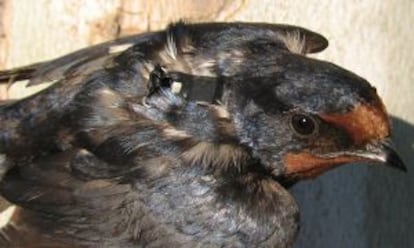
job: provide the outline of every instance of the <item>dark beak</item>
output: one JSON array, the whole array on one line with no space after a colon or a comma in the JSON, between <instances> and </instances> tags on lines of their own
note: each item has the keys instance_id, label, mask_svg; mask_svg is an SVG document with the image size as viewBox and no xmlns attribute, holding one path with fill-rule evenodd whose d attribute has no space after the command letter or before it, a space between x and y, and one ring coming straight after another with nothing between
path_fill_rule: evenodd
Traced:
<instances>
[{"instance_id":1,"label":"dark beak","mask_svg":"<svg viewBox=\"0 0 414 248\"><path fill-rule=\"evenodd\" d=\"M352 148L348 150L338 152L326 153L322 155L315 155L307 152L297 153L288 153L285 157L285 176L288 178L292 177L296 180L297 179L312 178L332 168L343 164L352 163L375 163L389 166L396 169L406 172L407 169L402 160L396 152L388 138L382 141L378 141L361 146Z\"/></svg>"},{"instance_id":2,"label":"dark beak","mask_svg":"<svg viewBox=\"0 0 414 248\"><path fill-rule=\"evenodd\" d=\"M393 147L388 143L382 143L382 152L384 155L385 160L384 163L394 168L407 172L407 169L404 163Z\"/></svg>"},{"instance_id":3,"label":"dark beak","mask_svg":"<svg viewBox=\"0 0 414 248\"><path fill-rule=\"evenodd\" d=\"M402 171L407 172L407 168L402 160L395 150L392 144L388 138L386 140L372 144L369 144L363 147L358 148L343 152L326 154L320 157L327 158L333 158L331 159L340 158L350 158L344 162L341 159L337 164L357 162L371 162L376 163L383 164Z\"/></svg>"},{"instance_id":4,"label":"dark beak","mask_svg":"<svg viewBox=\"0 0 414 248\"><path fill-rule=\"evenodd\" d=\"M405 172L407 172L407 168L402 160L395 150L393 146L389 140L385 140L385 141L374 144L370 144L365 147L367 148L362 151L358 151L353 154L357 156L366 159L369 161L383 164Z\"/></svg>"}]
</instances>

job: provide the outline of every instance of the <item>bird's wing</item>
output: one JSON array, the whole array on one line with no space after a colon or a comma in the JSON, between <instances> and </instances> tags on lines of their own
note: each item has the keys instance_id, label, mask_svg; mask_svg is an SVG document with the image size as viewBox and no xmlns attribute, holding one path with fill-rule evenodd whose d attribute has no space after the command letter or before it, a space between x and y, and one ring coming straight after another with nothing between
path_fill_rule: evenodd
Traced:
<instances>
[{"instance_id":1,"label":"bird's wing","mask_svg":"<svg viewBox=\"0 0 414 248\"><path fill-rule=\"evenodd\" d=\"M80 73L85 75L105 66L105 64L109 59L134 45L147 42L160 32L156 33L148 33L129 36L89 47L79 50L58 58L25 66L3 71L0 71L0 83L12 84L15 82L23 80L29 80L28 86L36 85L46 83L55 82L69 77L73 77Z\"/></svg>"},{"instance_id":2,"label":"bird's wing","mask_svg":"<svg viewBox=\"0 0 414 248\"><path fill-rule=\"evenodd\" d=\"M58 81L68 77L72 77L77 74L81 73L84 75L92 72L98 68L104 67L108 59L122 52L132 46L140 44L144 44L153 41L155 37L159 37L164 32L161 31L157 32L151 32L129 36L110 41L82 49L61 57L54 59L4 71L0 71L0 83L6 83L11 84L17 81L24 80L29 80L28 86ZM241 24L240 27L243 26L248 29L268 29L280 34L278 38L287 47L301 53L315 53L324 50L328 45L328 41L321 35L305 29L295 26L257 23L255 24ZM187 26L193 29L202 32L221 31L220 29L226 28L229 24L225 23L210 23L206 24L188 24ZM240 25L235 22L234 26ZM298 45L303 47L297 49ZM297 41L303 40L302 43Z\"/></svg>"}]
</instances>

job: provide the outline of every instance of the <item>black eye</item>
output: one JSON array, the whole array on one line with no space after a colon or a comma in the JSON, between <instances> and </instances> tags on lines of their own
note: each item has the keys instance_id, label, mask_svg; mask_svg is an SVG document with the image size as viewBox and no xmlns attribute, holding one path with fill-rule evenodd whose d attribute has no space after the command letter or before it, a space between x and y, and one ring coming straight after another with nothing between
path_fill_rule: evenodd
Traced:
<instances>
[{"instance_id":1,"label":"black eye","mask_svg":"<svg viewBox=\"0 0 414 248\"><path fill-rule=\"evenodd\" d=\"M312 117L302 114L296 114L292 116L291 121L291 125L294 130L295 131L299 134L305 136L306 136L310 135L314 133L316 128L316 122Z\"/></svg>"}]
</instances>

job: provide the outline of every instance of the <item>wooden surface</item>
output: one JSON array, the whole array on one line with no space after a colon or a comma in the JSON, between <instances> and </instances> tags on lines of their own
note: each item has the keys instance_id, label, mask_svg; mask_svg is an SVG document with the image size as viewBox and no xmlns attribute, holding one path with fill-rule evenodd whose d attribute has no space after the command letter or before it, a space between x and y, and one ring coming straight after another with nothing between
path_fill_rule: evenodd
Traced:
<instances>
[{"instance_id":1,"label":"wooden surface","mask_svg":"<svg viewBox=\"0 0 414 248\"><path fill-rule=\"evenodd\" d=\"M234 20L285 23L299 25L324 34L330 41L329 48L316 57L329 60L359 74L376 86L388 109L393 115L397 143L408 166L409 173L405 175L392 171L362 166L350 166L331 172L317 180L300 184L294 190L302 209L302 229L296 247L414 247L414 240L409 231L414 229L414 197L414 168L412 163L414 151L414 72L414 36L412 30L414 1L402 0L397 2L368 0L364 1L353 0L347 1L303 1L299 0L281 1L270 0L206 1L164 0L160 1L128 0L37 0L0 0L0 67L9 68L55 57L86 46L127 34L163 28L168 22L183 19L198 21L229 21ZM20 86L11 88L8 92L9 97L18 98L27 94L27 90ZM0 91L0 96L7 97L4 87Z\"/></svg>"}]
</instances>

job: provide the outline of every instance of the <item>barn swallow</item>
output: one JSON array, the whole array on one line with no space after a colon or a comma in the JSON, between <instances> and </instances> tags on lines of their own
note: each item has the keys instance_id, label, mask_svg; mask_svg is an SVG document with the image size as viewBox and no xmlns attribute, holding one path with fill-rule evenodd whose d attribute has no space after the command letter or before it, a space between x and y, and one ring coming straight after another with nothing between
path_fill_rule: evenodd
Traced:
<instances>
[{"instance_id":1,"label":"barn swallow","mask_svg":"<svg viewBox=\"0 0 414 248\"><path fill-rule=\"evenodd\" d=\"M329 44L323 36L300 27L261 23L211 23L189 24L181 22L171 25L165 30L125 38L84 49L54 60L0 73L0 81L29 79L29 86L53 80L50 87L30 97L0 107L0 146L4 175L0 185L1 195L18 206L11 220L0 232L0 244L5 247L134 247L138 246L159 247L292 247L299 223L299 209L287 188L299 180L311 178L342 164L360 162L383 164L405 171L406 167L392 147L390 122L384 106L375 89L364 79L332 63L307 57L306 54L322 51Z\"/></svg>"}]
</instances>

